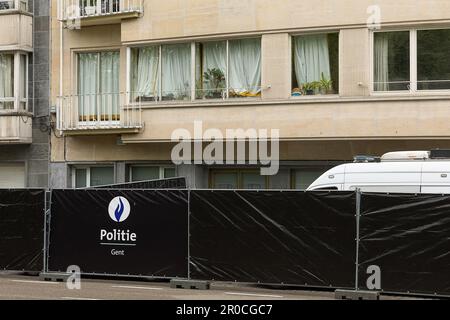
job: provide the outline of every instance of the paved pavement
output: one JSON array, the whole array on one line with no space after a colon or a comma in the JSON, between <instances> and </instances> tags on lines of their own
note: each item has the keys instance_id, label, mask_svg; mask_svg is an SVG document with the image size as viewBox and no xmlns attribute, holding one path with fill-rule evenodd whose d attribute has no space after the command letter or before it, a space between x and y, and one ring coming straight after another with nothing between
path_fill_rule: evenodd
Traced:
<instances>
[{"instance_id":1,"label":"paved pavement","mask_svg":"<svg viewBox=\"0 0 450 320\"><path fill-rule=\"evenodd\" d=\"M136 300L334 300L334 292L320 292L293 290L272 290L231 284L217 283L213 284L211 290L194 290L172 289L168 283L142 281L144 282L105 280L90 280L82 279L81 290L68 290L65 283L57 282L44 282L35 277L12 275L0 275L0 300L22 299L31 300L37 299L42 300Z\"/></svg>"}]
</instances>

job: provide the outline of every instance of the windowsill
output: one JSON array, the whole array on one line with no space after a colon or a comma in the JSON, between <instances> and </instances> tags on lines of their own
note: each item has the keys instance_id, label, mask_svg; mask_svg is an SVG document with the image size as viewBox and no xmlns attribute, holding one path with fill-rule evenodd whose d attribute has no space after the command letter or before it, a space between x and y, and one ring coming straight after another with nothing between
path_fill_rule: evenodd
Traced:
<instances>
[{"instance_id":1,"label":"windowsill","mask_svg":"<svg viewBox=\"0 0 450 320\"><path fill-rule=\"evenodd\" d=\"M142 109L184 108L211 107L227 107L242 106L263 105L267 105L298 104L296 105L307 104L334 103L351 103L372 102L395 101L435 100L441 100L443 99L450 100L450 91L445 94L438 94L434 93L430 94L413 94L409 93L405 94L393 93L373 94L369 96L351 96L345 97L338 95L322 95L295 97L290 97L286 99L273 99L253 98L231 99L224 100L220 99L203 100L171 102L162 102L154 103L142 102Z\"/></svg>"},{"instance_id":2,"label":"windowsill","mask_svg":"<svg viewBox=\"0 0 450 320\"><path fill-rule=\"evenodd\" d=\"M3 15L20 14L31 16L33 16L33 12L32 14L31 12L19 9L3 9L1 10L0 11L0 16Z\"/></svg>"},{"instance_id":3,"label":"windowsill","mask_svg":"<svg viewBox=\"0 0 450 320\"><path fill-rule=\"evenodd\" d=\"M391 96L403 97L407 96L412 97L436 97L449 96L450 98L450 90L421 90L416 92L408 91L373 91L371 94L372 97L386 97Z\"/></svg>"},{"instance_id":4,"label":"windowsill","mask_svg":"<svg viewBox=\"0 0 450 320\"><path fill-rule=\"evenodd\" d=\"M22 111L10 110L6 110L0 109L0 116L20 116L33 117L33 113L28 111Z\"/></svg>"}]
</instances>

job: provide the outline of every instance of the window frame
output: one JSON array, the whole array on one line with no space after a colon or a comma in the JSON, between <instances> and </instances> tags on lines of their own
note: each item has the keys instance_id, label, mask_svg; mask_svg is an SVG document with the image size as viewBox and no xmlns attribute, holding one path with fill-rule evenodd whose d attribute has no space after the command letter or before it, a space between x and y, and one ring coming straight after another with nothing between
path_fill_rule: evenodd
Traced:
<instances>
[{"instance_id":1,"label":"window frame","mask_svg":"<svg viewBox=\"0 0 450 320\"><path fill-rule=\"evenodd\" d=\"M418 40L417 35L418 31L446 30L450 30L450 25L442 26L406 28L388 28L381 30L370 30L369 35L370 65L370 83L369 87L371 96L426 96L435 95L437 96L450 94L450 89L428 90L418 90ZM394 32L409 32L410 46L410 90L382 91L375 91L375 82L374 84L375 74L374 69L375 63L374 59L375 39L375 33L391 33Z\"/></svg>"},{"instance_id":2,"label":"window frame","mask_svg":"<svg viewBox=\"0 0 450 320\"><path fill-rule=\"evenodd\" d=\"M113 178L114 184L117 180L117 177L115 165L110 163L106 163L104 164L99 164L91 165L87 164L83 165L72 165L71 172L71 180L72 188L76 189L76 170L86 170L86 187L81 188L79 189L87 188L91 188L91 169L94 168L112 168L113 170ZM101 186L96 186L99 187Z\"/></svg>"},{"instance_id":3,"label":"window frame","mask_svg":"<svg viewBox=\"0 0 450 320\"><path fill-rule=\"evenodd\" d=\"M0 4L2 2L12 2L14 6L13 8L4 9L0 9L0 12L8 11L16 11L29 12L29 1L27 0L0 0ZM23 6L24 4L24 8Z\"/></svg>"},{"instance_id":4,"label":"window frame","mask_svg":"<svg viewBox=\"0 0 450 320\"><path fill-rule=\"evenodd\" d=\"M213 168L209 170L208 179L209 177L209 189L216 190L222 190L214 188L215 182L215 174L237 174L237 190L270 190L270 176L263 176L265 180L265 188L261 189L243 189L243 174L249 173L252 174L256 173L260 174L260 169L244 168L232 168L228 169L224 168L219 168L215 169Z\"/></svg>"},{"instance_id":5,"label":"window frame","mask_svg":"<svg viewBox=\"0 0 450 320\"><path fill-rule=\"evenodd\" d=\"M138 182L133 180L133 168L140 167L158 168L159 170L159 180L168 179L170 178L165 178L165 170L168 169L175 169L175 173L176 171L176 166L165 165L145 164L129 164L128 167L128 179L127 179L129 183Z\"/></svg>"},{"instance_id":6,"label":"window frame","mask_svg":"<svg viewBox=\"0 0 450 320\"><path fill-rule=\"evenodd\" d=\"M290 72L290 95L289 99L297 100L318 99L334 99L340 97L342 83L341 79L342 79L341 69L342 63L342 37L341 30L328 30L324 31L322 30L320 31L309 32L293 33L289 34L289 50ZM321 35L324 34L338 34L338 70L337 70L339 82L337 89L337 93L333 94L325 95L299 96L292 96L293 84L293 75L295 71L294 64L294 59L293 52L294 44L293 42L295 37L314 35Z\"/></svg>"},{"instance_id":7,"label":"window frame","mask_svg":"<svg viewBox=\"0 0 450 320\"><path fill-rule=\"evenodd\" d=\"M3 98L2 97L2 101L9 102L13 102L15 108L11 109L0 109L0 113L20 112L33 114L34 110L29 110L29 60L30 62L29 52L23 51L0 51L0 54L11 55L13 56L13 67L12 65L13 73L13 97ZM24 73L25 79L22 78L21 71L21 57L25 57L25 75ZM25 96L25 98L21 97L22 80L25 80L25 87L23 88ZM20 107L22 102L24 102L25 106L23 110Z\"/></svg>"},{"instance_id":8,"label":"window frame","mask_svg":"<svg viewBox=\"0 0 450 320\"><path fill-rule=\"evenodd\" d=\"M171 42L163 43L151 43L128 46L126 49L126 87L127 97L126 101L131 104L135 103L132 99L132 91L131 76L132 68L131 64L132 50L151 46L158 47L159 53L158 82L158 97L153 101L141 101L142 105L167 104L192 102L200 102L205 101L209 102L230 101L237 101L260 100L262 95L258 97L243 97L230 99L229 74L229 61L230 57L229 46L230 41L252 39L258 39L261 45L260 49L262 55L262 35L255 35L246 37L232 38L202 39L190 41ZM225 74L226 80L226 97L214 99L197 99L196 76L196 44L206 43L209 42L226 42L226 70ZM190 84L190 93L191 97L188 101L182 100L178 100L166 101L162 100L162 46L172 44L190 44L191 50L191 59L190 63L191 67ZM262 78L259 87L262 93Z\"/></svg>"}]
</instances>

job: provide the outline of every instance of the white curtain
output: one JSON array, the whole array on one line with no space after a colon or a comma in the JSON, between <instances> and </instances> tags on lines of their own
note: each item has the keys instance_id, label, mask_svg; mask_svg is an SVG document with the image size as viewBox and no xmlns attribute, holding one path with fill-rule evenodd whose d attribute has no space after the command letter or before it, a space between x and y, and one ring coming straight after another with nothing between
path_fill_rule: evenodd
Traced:
<instances>
[{"instance_id":1,"label":"white curtain","mask_svg":"<svg viewBox=\"0 0 450 320\"><path fill-rule=\"evenodd\" d=\"M150 47L135 49L133 53L133 69L134 67L133 76L133 93L132 95L134 99L140 97L148 97L155 98L158 96L159 86L158 76L159 70L159 46Z\"/></svg>"},{"instance_id":2,"label":"white curtain","mask_svg":"<svg viewBox=\"0 0 450 320\"><path fill-rule=\"evenodd\" d=\"M166 45L162 46L162 93L163 99L170 100L181 100L190 98L191 82L191 48L190 44L176 44L174 45Z\"/></svg>"},{"instance_id":3,"label":"white curtain","mask_svg":"<svg viewBox=\"0 0 450 320\"><path fill-rule=\"evenodd\" d=\"M208 69L218 69L222 71L225 77L226 75L226 42L207 42L203 44L203 73L208 72ZM204 82L204 89L208 90L209 89L213 89L209 83ZM224 87L219 89L225 89L225 83Z\"/></svg>"},{"instance_id":4,"label":"white curtain","mask_svg":"<svg viewBox=\"0 0 450 320\"><path fill-rule=\"evenodd\" d=\"M327 36L327 34L300 36L294 38L294 58L295 72L298 85L301 86L306 83L310 83L316 81L320 81L323 75L328 81L331 77L329 52Z\"/></svg>"},{"instance_id":5,"label":"white curtain","mask_svg":"<svg viewBox=\"0 0 450 320\"><path fill-rule=\"evenodd\" d=\"M375 33L374 50L374 91L389 91L389 34L385 33Z\"/></svg>"},{"instance_id":6,"label":"white curtain","mask_svg":"<svg viewBox=\"0 0 450 320\"><path fill-rule=\"evenodd\" d=\"M100 90L102 103L100 109L101 120L106 121L112 120L117 122L119 119L119 105L120 95L119 88L120 56L119 52L104 52L100 54ZM108 115L113 115L111 120Z\"/></svg>"},{"instance_id":7,"label":"white curtain","mask_svg":"<svg viewBox=\"0 0 450 320\"><path fill-rule=\"evenodd\" d=\"M13 98L14 94L13 90L14 76L13 72L14 70L14 56L10 54L0 54L0 98ZM9 102L7 103L0 101L0 109L8 109L13 107L13 103Z\"/></svg>"},{"instance_id":8,"label":"white curtain","mask_svg":"<svg viewBox=\"0 0 450 320\"><path fill-rule=\"evenodd\" d=\"M83 121L95 120L97 113L97 109L96 107L97 103L98 81L98 53L80 53L78 56L79 61L78 68L78 93L79 95L78 100L80 120Z\"/></svg>"},{"instance_id":9,"label":"white curtain","mask_svg":"<svg viewBox=\"0 0 450 320\"><path fill-rule=\"evenodd\" d=\"M261 79L261 39L244 39L242 40L234 40L229 42L229 80L230 92L242 96L255 96L260 93Z\"/></svg>"}]
</instances>

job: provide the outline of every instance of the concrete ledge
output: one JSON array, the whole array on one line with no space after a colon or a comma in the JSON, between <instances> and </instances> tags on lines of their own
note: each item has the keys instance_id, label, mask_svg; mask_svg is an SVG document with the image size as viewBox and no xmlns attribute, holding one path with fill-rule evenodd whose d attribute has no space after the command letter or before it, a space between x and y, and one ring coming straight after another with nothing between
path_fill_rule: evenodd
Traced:
<instances>
[{"instance_id":1,"label":"concrete ledge","mask_svg":"<svg viewBox=\"0 0 450 320\"><path fill-rule=\"evenodd\" d=\"M66 282L67 280L72 274L64 273L41 273L39 275L39 279L42 281L63 282Z\"/></svg>"},{"instance_id":2,"label":"concrete ledge","mask_svg":"<svg viewBox=\"0 0 450 320\"><path fill-rule=\"evenodd\" d=\"M170 281L170 288L181 289L202 290L209 290L210 288L210 282L206 281L186 280L184 280L174 279Z\"/></svg>"},{"instance_id":3,"label":"concrete ledge","mask_svg":"<svg viewBox=\"0 0 450 320\"><path fill-rule=\"evenodd\" d=\"M335 299L338 300L380 300L380 293L376 291L365 291L345 290L336 290L335 293Z\"/></svg>"}]
</instances>

